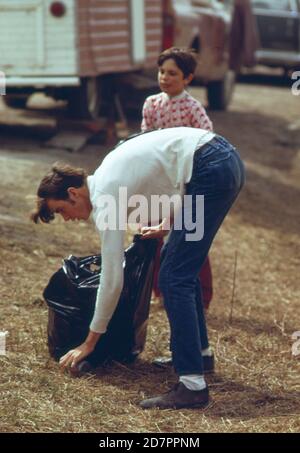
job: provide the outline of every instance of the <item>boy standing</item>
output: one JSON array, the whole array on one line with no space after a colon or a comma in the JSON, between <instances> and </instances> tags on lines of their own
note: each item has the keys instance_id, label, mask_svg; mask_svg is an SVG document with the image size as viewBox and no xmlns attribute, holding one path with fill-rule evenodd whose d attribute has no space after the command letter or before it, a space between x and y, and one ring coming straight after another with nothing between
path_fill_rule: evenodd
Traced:
<instances>
[{"instance_id":1,"label":"boy standing","mask_svg":"<svg viewBox=\"0 0 300 453\"><path fill-rule=\"evenodd\" d=\"M170 48L160 54L158 60L158 82L162 92L147 98L143 107L143 119L141 127L142 131L164 128L185 126L199 128L212 131L212 123L208 117L204 108L201 103L190 95L185 89L193 79L197 63L193 52L189 50L174 48Z\"/></svg>"},{"instance_id":2,"label":"boy standing","mask_svg":"<svg viewBox=\"0 0 300 453\"><path fill-rule=\"evenodd\" d=\"M150 130L184 126L198 128L212 131L213 125L201 103L189 94L185 89L193 79L197 64L195 54L192 50L173 47L162 52L158 58L158 82L161 90L160 94L149 96L146 100L143 107L143 118L141 128L143 132ZM204 308L208 308L211 300L213 291L212 286L212 276L210 263L208 257L203 264L199 277L201 282ZM155 264L153 290L155 297L160 298L161 294L158 285L158 280L160 253L163 242L159 248ZM165 361L158 359L157 364L164 365Z\"/></svg>"}]
</instances>

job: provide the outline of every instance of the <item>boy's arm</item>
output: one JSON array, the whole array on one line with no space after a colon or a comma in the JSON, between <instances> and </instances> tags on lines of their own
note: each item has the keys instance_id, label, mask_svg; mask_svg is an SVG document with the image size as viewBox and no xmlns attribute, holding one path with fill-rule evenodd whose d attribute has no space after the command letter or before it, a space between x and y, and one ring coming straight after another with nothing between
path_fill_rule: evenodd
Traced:
<instances>
[{"instance_id":1,"label":"boy's arm","mask_svg":"<svg viewBox=\"0 0 300 453\"><path fill-rule=\"evenodd\" d=\"M101 281L98 289L94 315L90 325L90 329L87 337L83 343L67 352L60 360L60 366L65 369L70 367L74 369L78 363L90 354L94 349L101 336L105 333L110 320L117 306L123 285L123 270L124 252L123 247L124 231L113 231L105 230L102 235L102 252Z\"/></svg>"},{"instance_id":2,"label":"boy's arm","mask_svg":"<svg viewBox=\"0 0 300 453\"><path fill-rule=\"evenodd\" d=\"M195 104L191 110L191 126L195 128L198 128L206 130L213 131L213 124L207 114L205 109L201 104L197 102L197 104Z\"/></svg>"},{"instance_id":3,"label":"boy's arm","mask_svg":"<svg viewBox=\"0 0 300 453\"><path fill-rule=\"evenodd\" d=\"M141 131L143 132L154 129L152 122L151 105L151 101L150 103L149 98L147 98L143 106L142 113L143 116L141 126Z\"/></svg>"},{"instance_id":4,"label":"boy's arm","mask_svg":"<svg viewBox=\"0 0 300 453\"><path fill-rule=\"evenodd\" d=\"M94 315L90 324L90 331L98 333L105 333L108 325L114 313L123 287L124 275L123 265L124 259L124 237L125 231L116 229L115 231L108 229L100 232L101 240L101 279L97 294Z\"/></svg>"},{"instance_id":5,"label":"boy's arm","mask_svg":"<svg viewBox=\"0 0 300 453\"><path fill-rule=\"evenodd\" d=\"M169 233L174 221L173 217L169 217L171 218L164 218L162 222L159 225L147 227L142 227L140 231L142 235L142 239L161 239Z\"/></svg>"}]
</instances>

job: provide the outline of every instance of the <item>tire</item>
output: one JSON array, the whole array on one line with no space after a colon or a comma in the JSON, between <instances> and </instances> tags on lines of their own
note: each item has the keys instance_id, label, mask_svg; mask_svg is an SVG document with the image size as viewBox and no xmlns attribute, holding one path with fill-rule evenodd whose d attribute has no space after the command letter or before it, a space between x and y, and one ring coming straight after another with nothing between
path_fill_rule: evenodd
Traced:
<instances>
[{"instance_id":1,"label":"tire","mask_svg":"<svg viewBox=\"0 0 300 453\"><path fill-rule=\"evenodd\" d=\"M28 96L16 95L17 96L11 95L4 95L6 96L2 96L2 98L7 106L11 108L21 109L25 109L27 104Z\"/></svg>"},{"instance_id":2,"label":"tire","mask_svg":"<svg viewBox=\"0 0 300 453\"><path fill-rule=\"evenodd\" d=\"M208 83L207 88L207 96L208 100L209 108L213 110L226 110L230 103L234 89L235 81L235 72L230 70L226 72L224 79L219 81L215 81Z\"/></svg>"},{"instance_id":3,"label":"tire","mask_svg":"<svg viewBox=\"0 0 300 453\"><path fill-rule=\"evenodd\" d=\"M96 77L82 78L80 87L71 90L68 97L68 108L70 116L74 118L81 119L85 119L89 120L98 118L101 104L101 95L99 79Z\"/></svg>"}]
</instances>

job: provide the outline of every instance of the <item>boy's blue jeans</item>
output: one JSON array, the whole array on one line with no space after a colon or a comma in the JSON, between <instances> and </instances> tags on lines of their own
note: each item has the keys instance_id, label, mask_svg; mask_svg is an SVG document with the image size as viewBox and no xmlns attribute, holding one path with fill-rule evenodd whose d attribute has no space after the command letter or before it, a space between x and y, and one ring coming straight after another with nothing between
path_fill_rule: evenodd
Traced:
<instances>
[{"instance_id":1,"label":"boy's blue jeans","mask_svg":"<svg viewBox=\"0 0 300 453\"><path fill-rule=\"evenodd\" d=\"M208 253L213 240L225 217L234 202L244 183L244 166L235 148L222 137L218 136L195 152L191 181L186 186L186 194L191 195L190 202L184 202L180 214L182 218L182 229L178 230L173 227L168 240L162 251L159 281L159 286L163 295L171 331L170 347L175 370L178 375L197 374L203 375L203 366L201 350L206 349L209 345L205 318L201 298L201 289L198 276L202 265ZM184 218L191 218L200 223L203 219L196 219L196 195L204 195L204 233L202 240L192 241L187 241L186 235L192 233L184 226Z\"/></svg>"}]
</instances>

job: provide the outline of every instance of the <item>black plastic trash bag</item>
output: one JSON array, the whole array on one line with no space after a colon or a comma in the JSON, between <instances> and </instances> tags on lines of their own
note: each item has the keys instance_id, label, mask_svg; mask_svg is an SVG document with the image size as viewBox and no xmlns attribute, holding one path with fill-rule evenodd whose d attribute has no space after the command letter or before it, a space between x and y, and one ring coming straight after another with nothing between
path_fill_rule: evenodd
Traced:
<instances>
[{"instance_id":1,"label":"black plastic trash bag","mask_svg":"<svg viewBox=\"0 0 300 453\"><path fill-rule=\"evenodd\" d=\"M133 361L144 348L152 288L154 260L158 243L156 239L141 240L139 235L135 235L132 244L125 250L124 273L124 286L117 307L105 333L101 337L94 350L86 359L92 367L96 366L109 359L125 362ZM81 344L86 338L94 311L97 290L101 276L101 255L78 258L71 255L68 259L63 260L63 266L51 278L43 294L49 308L48 327L48 344L50 355L57 360L71 349Z\"/></svg>"}]
</instances>

